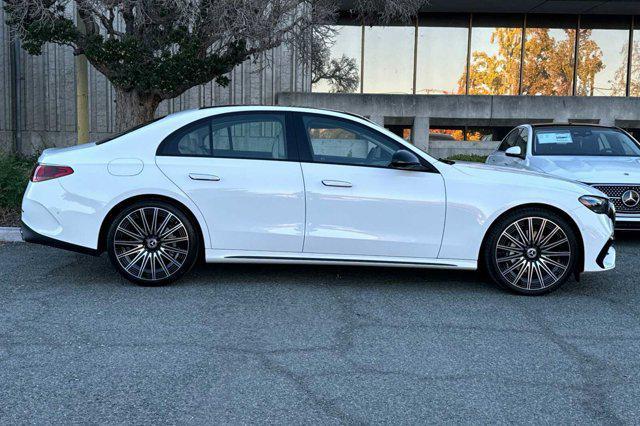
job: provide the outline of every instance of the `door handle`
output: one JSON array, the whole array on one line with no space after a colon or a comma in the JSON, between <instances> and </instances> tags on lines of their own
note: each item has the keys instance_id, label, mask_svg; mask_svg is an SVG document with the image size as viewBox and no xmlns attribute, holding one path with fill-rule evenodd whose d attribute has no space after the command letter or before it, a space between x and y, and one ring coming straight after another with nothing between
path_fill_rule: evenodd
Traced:
<instances>
[{"instance_id":1,"label":"door handle","mask_svg":"<svg viewBox=\"0 0 640 426\"><path fill-rule=\"evenodd\" d=\"M220 181L220 177L214 175L204 174L190 173L189 175L190 179L194 180L205 181Z\"/></svg>"},{"instance_id":2,"label":"door handle","mask_svg":"<svg viewBox=\"0 0 640 426\"><path fill-rule=\"evenodd\" d=\"M349 188L353 186L350 182L333 180L322 180L322 182L324 186L336 187Z\"/></svg>"}]
</instances>

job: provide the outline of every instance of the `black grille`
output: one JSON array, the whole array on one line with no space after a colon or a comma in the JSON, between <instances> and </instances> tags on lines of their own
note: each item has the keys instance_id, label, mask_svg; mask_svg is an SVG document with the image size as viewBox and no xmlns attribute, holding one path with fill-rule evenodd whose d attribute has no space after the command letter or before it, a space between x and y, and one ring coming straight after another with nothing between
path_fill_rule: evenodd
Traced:
<instances>
[{"instance_id":1,"label":"black grille","mask_svg":"<svg viewBox=\"0 0 640 426\"><path fill-rule=\"evenodd\" d=\"M594 184L593 187L605 193L614 204L618 213L633 213L640 214L640 202L638 205L630 207L625 205L622 201L622 197L625 192L629 190L634 190L640 194L640 185L602 185Z\"/></svg>"}]
</instances>

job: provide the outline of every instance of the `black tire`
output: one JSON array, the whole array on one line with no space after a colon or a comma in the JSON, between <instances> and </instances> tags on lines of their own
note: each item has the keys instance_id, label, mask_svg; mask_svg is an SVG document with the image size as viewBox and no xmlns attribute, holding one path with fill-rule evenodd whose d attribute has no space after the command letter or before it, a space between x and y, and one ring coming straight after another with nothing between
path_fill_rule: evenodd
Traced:
<instances>
[{"instance_id":1,"label":"black tire","mask_svg":"<svg viewBox=\"0 0 640 426\"><path fill-rule=\"evenodd\" d=\"M566 219L552 211L541 208L524 208L507 214L491 227L482 249L480 267L485 270L490 279L503 288L518 294L529 295L540 295L556 290L573 275L581 255L578 236Z\"/></svg>"},{"instance_id":2,"label":"black tire","mask_svg":"<svg viewBox=\"0 0 640 426\"><path fill-rule=\"evenodd\" d=\"M200 241L193 223L182 210L169 203L159 200L144 200L136 202L122 210L113 220L107 233L107 250L112 264L123 277L136 284L144 286L160 286L172 283L189 271L197 261L200 248Z\"/></svg>"}]
</instances>

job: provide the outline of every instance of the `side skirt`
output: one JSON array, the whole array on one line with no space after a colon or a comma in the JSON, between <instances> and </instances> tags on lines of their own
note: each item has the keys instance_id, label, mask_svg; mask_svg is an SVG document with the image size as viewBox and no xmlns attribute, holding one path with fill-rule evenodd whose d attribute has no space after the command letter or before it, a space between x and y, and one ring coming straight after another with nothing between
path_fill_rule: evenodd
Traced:
<instances>
[{"instance_id":1,"label":"side skirt","mask_svg":"<svg viewBox=\"0 0 640 426\"><path fill-rule=\"evenodd\" d=\"M260 263L283 264L314 264L337 265L361 265L395 267L451 269L477 270L477 261L471 260L449 259L408 258L400 257L366 256L308 253L276 252L247 251L237 250L224 250L206 249L205 256L207 263Z\"/></svg>"}]
</instances>

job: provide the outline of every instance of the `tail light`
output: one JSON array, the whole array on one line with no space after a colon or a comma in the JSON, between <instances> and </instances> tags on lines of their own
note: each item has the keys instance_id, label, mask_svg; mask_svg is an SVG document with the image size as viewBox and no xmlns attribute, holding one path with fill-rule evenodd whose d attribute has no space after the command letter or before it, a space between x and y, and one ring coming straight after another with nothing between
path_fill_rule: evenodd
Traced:
<instances>
[{"instance_id":1,"label":"tail light","mask_svg":"<svg viewBox=\"0 0 640 426\"><path fill-rule=\"evenodd\" d=\"M74 172L72 168L67 166L51 165L41 164L37 164L34 169L31 178L31 182L40 182L57 178L69 175Z\"/></svg>"}]
</instances>

